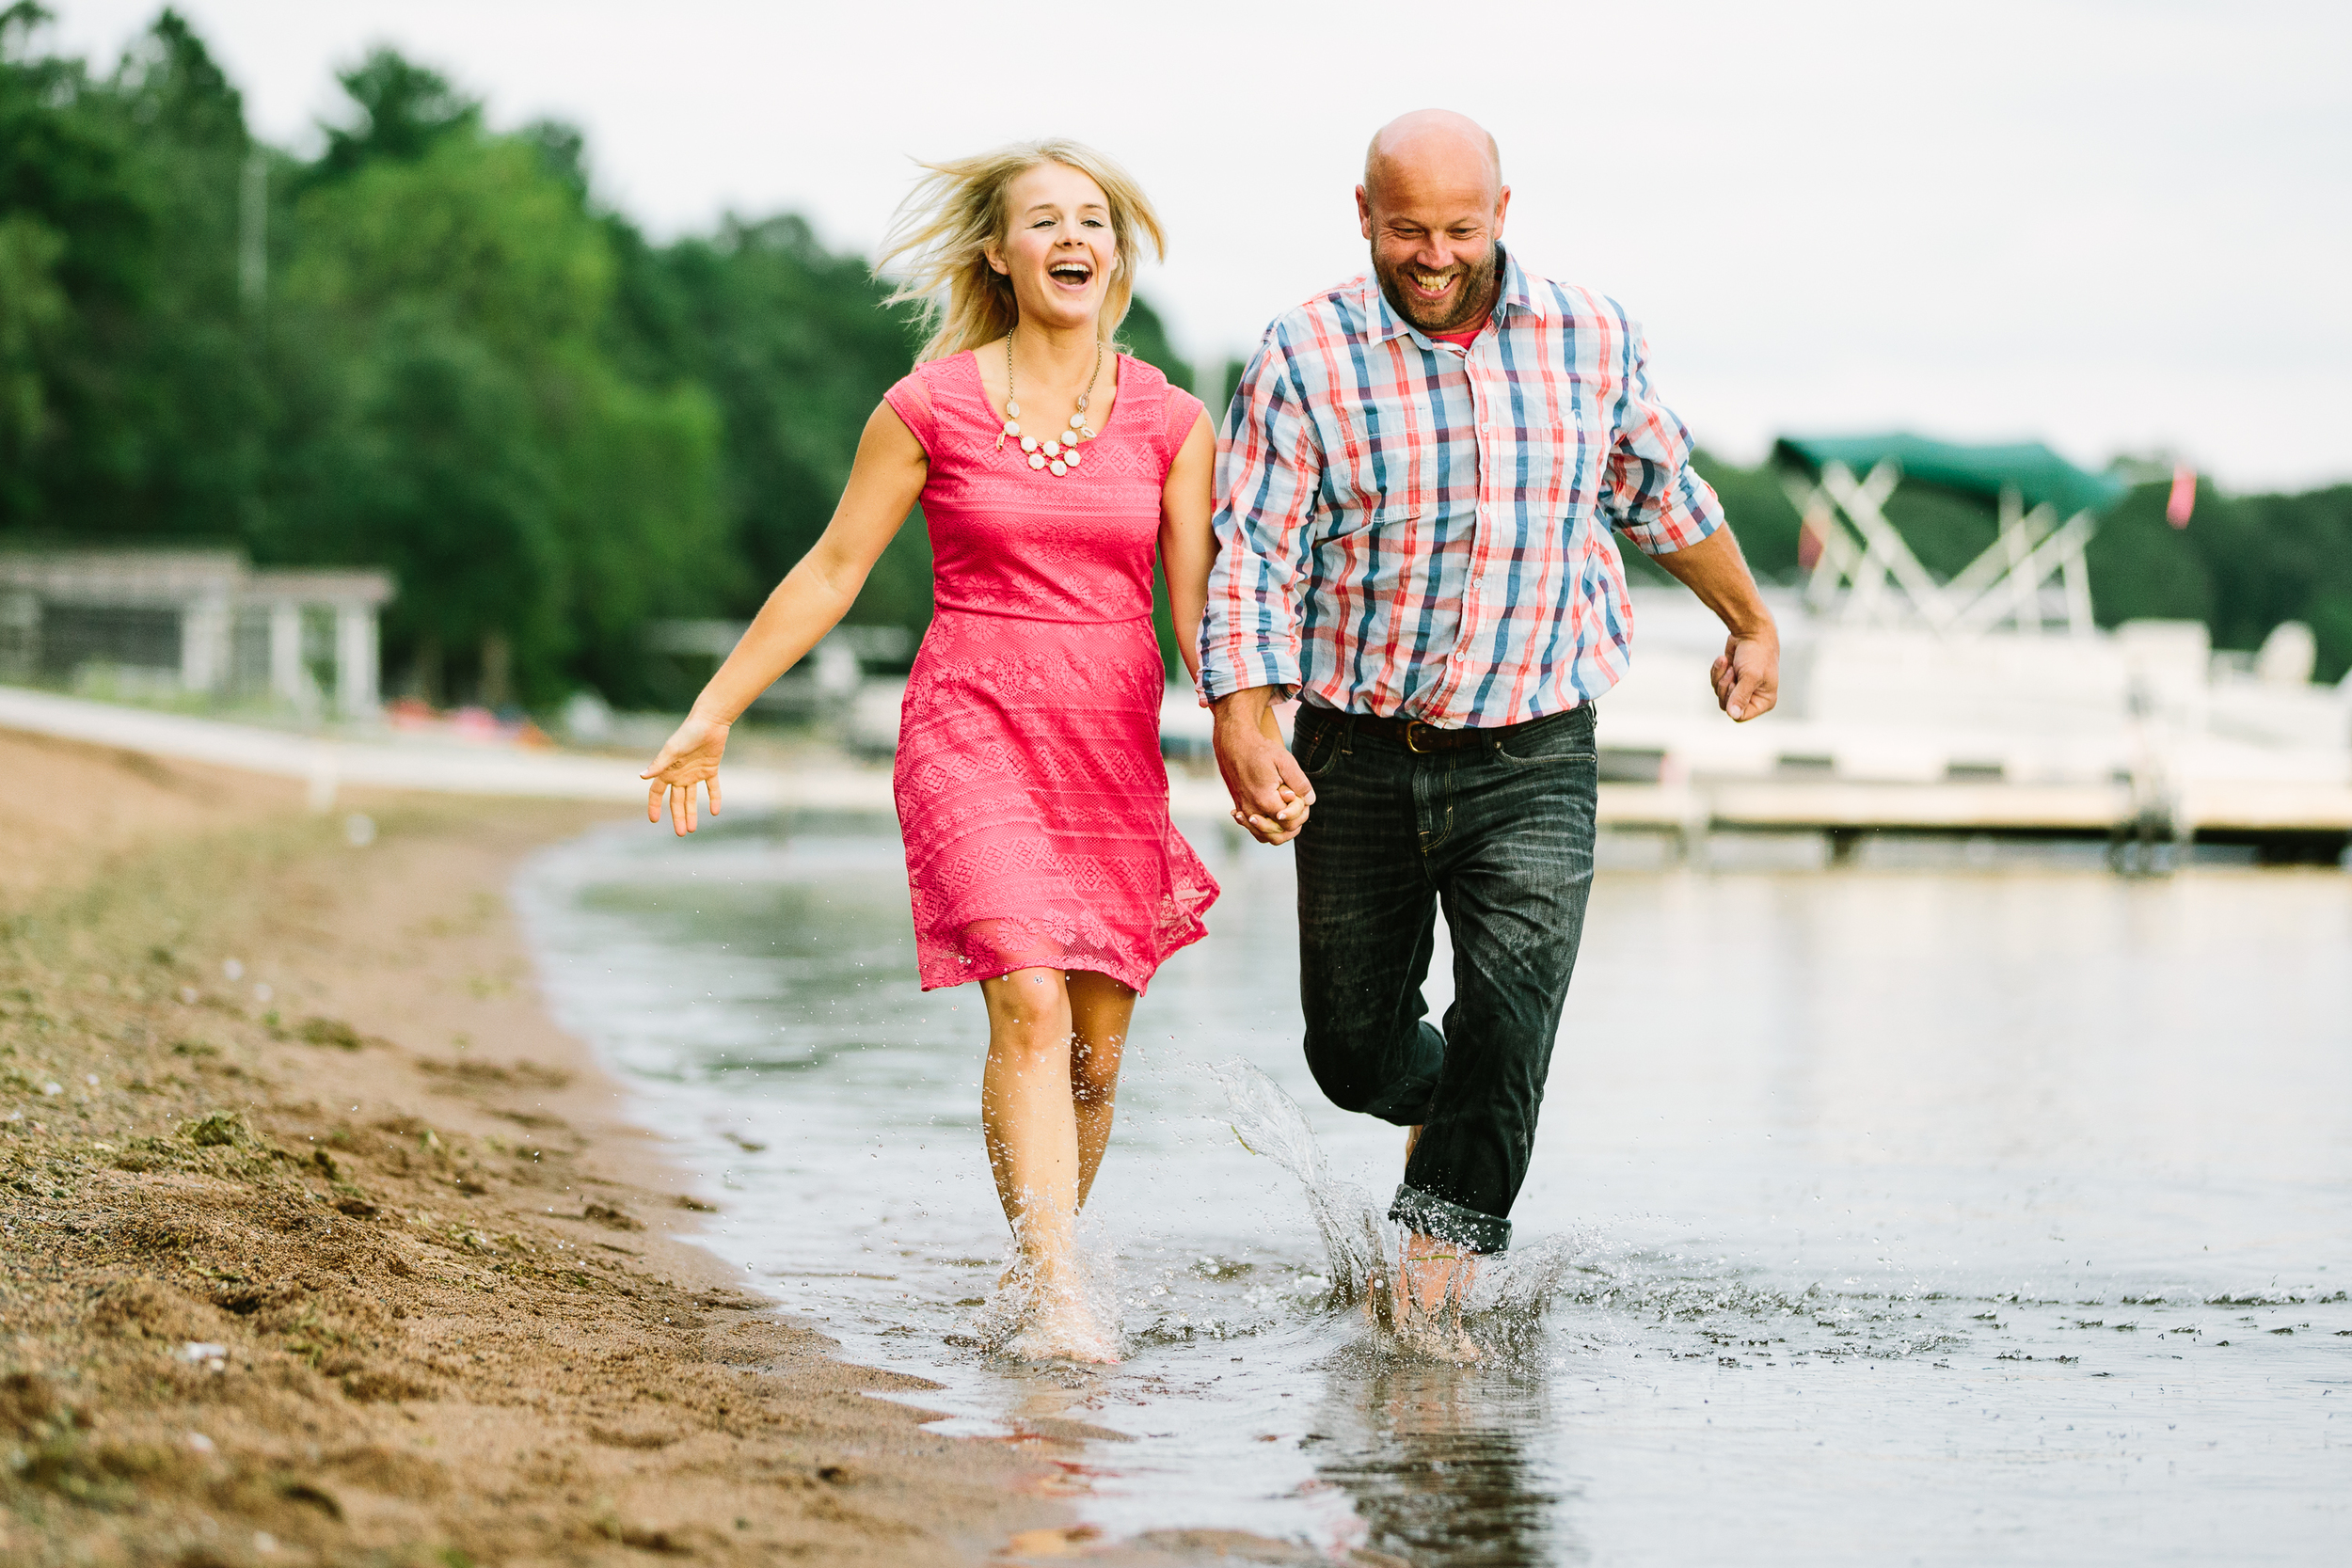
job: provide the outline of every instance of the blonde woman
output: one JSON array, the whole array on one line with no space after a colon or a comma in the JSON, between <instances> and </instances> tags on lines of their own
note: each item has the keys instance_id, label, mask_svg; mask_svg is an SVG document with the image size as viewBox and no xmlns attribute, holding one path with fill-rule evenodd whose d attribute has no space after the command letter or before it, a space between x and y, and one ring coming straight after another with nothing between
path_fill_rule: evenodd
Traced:
<instances>
[{"instance_id":1,"label":"blonde woman","mask_svg":"<svg viewBox=\"0 0 2352 1568\"><path fill-rule=\"evenodd\" d=\"M1134 181L1103 156L1069 141L1043 141L932 166L902 211L882 261L901 264L934 329L912 373L891 388L866 425L850 477L825 535L783 581L647 772L649 818L693 832L697 784L719 810L718 768L732 721L841 618L901 521L919 499L934 550L936 608L906 692L895 776L923 988L980 984L991 1027L980 1104L989 1159L1018 1251L1013 1278L1026 1293L1016 1353L1099 1362L1118 1357L1117 1325L1088 1301L1072 1235L1108 1141L1122 1046L1136 1000L1170 953L1199 939L1217 886L1170 822L1157 723L1165 682L1151 619L1153 559L1164 564L1184 657L1194 669L1211 558L1212 429L1199 402L1114 346L1143 245L1165 248L1159 220ZM1304 804L1251 831L1278 842L1304 822Z\"/></svg>"}]
</instances>

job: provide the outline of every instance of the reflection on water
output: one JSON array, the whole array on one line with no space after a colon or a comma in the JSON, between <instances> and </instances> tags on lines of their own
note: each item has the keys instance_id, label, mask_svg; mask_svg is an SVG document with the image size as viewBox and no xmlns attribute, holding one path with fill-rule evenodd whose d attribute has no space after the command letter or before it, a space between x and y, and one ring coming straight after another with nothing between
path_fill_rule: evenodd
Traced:
<instances>
[{"instance_id":1,"label":"reflection on water","mask_svg":"<svg viewBox=\"0 0 2352 1568\"><path fill-rule=\"evenodd\" d=\"M1520 1437L1549 1430L1548 1381L1518 1374L1470 1371L1419 1360L1356 1352L1333 1358L1317 1413L1317 1431L1304 1445L1321 1478L1344 1492L1375 1545L1414 1562L1508 1565L1586 1560L1587 1555L1561 1507L1566 1495L1550 1467L1531 1458Z\"/></svg>"},{"instance_id":2,"label":"reflection on water","mask_svg":"<svg viewBox=\"0 0 2352 1568\"><path fill-rule=\"evenodd\" d=\"M1952 862L1845 871L1626 869L1600 875L1512 1257L1472 1302L1493 1354L1468 1370L1389 1354L1347 1304L1348 1236L1395 1183L1402 1135L1324 1104L1299 1061L1288 857L1224 844L1213 939L1174 960L1139 1008L1115 1140L1088 1221L1090 1243L1110 1264L1133 1355L1108 1371L1009 1366L976 1348L972 1323L1004 1255L976 1117L985 1020L976 993L916 991L898 844L871 825L766 822L680 844L650 832L601 832L541 857L520 889L558 1010L644 1093L640 1106L723 1208L711 1244L861 1359L925 1373L952 1433L1029 1433L1063 1445L1065 1489L1104 1533L1208 1559L1203 1528L1434 1563L2324 1561L2351 1527L2352 1340L2352 877L2215 869L2134 885L2071 864ZM1303 1107L1305 1148L1274 1148L1209 1066L1241 1055ZM1320 1208L1298 1178L1323 1160Z\"/></svg>"}]
</instances>

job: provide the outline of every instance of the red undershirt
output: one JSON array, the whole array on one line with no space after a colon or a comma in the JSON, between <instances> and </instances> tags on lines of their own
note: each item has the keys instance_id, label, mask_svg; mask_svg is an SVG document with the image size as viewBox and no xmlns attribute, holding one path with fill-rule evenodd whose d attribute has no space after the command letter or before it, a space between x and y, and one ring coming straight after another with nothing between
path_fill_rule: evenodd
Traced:
<instances>
[{"instance_id":1,"label":"red undershirt","mask_svg":"<svg viewBox=\"0 0 2352 1568\"><path fill-rule=\"evenodd\" d=\"M1447 342L1467 350L1486 325L1486 320L1482 318L1480 322L1463 329L1446 332L1431 332L1424 334L1434 341Z\"/></svg>"}]
</instances>

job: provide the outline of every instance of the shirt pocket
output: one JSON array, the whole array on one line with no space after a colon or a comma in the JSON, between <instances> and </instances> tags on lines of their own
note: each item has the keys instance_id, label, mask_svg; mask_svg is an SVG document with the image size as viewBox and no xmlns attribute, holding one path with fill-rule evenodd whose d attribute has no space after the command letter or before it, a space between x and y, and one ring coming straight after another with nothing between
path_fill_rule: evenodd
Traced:
<instances>
[{"instance_id":1,"label":"shirt pocket","mask_svg":"<svg viewBox=\"0 0 2352 1568\"><path fill-rule=\"evenodd\" d=\"M1518 487L1520 503L1548 517L1563 519L1590 511L1598 492L1607 449L1606 435L1595 411L1597 401L1581 379L1571 377L1556 395L1525 408L1519 440Z\"/></svg>"},{"instance_id":2,"label":"shirt pocket","mask_svg":"<svg viewBox=\"0 0 2352 1568\"><path fill-rule=\"evenodd\" d=\"M1325 465L1321 482L1319 539L1335 542L1375 527L1391 505L1403 499L1398 453L1374 437L1371 421L1359 406L1344 405L1329 408L1321 423Z\"/></svg>"}]
</instances>

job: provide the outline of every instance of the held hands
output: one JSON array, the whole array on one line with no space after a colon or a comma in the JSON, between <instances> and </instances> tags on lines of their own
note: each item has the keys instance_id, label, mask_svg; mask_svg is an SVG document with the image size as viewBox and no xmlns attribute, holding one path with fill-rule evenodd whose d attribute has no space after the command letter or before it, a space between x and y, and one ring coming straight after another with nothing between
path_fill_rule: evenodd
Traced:
<instances>
[{"instance_id":1,"label":"held hands","mask_svg":"<svg viewBox=\"0 0 2352 1568\"><path fill-rule=\"evenodd\" d=\"M1236 808L1232 814L1234 821L1263 843L1278 847L1296 836L1305 824L1312 797L1303 800L1295 797L1288 784L1278 786L1277 794L1282 804L1272 819Z\"/></svg>"},{"instance_id":2,"label":"held hands","mask_svg":"<svg viewBox=\"0 0 2352 1568\"><path fill-rule=\"evenodd\" d=\"M1262 843L1278 846L1295 839L1305 825L1314 798L1312 787L1282 741L1270 706L1271 690L1262 688L1232 694L1216 703L1215 749L1220 771L1234 803L1233 819Z\"/></svg>"},{"instance_id":3,"label":"held hands","mask_svg":"<svg viewBox=\"0 0 2352 1568\"><path fill-rule=\"evenodd\" d=\"M648 822L659 823L666 804L675 834L682 836L697 831L695 787L701 784L707 794L710 813L714 817L721 810L721 791L717 774L731 725L690 714L661 749L650 768L639 776L651 782L648 794Z\"/></svg>"},{"instance_id":4,"label":"held hands","mask_svg":"<svg viewBox=\"0 0 2352 1568\"><path fill-rule=\"evenodd\" d=\"M1710 679L1721 708L1732 721L1744 722L1767 713L1776 705L1779 652L1776 635L1768 628L1762 635L1742 636L1734 634L1727 638L1724 652L1713 663Z\"/></svg>"}]
</instances>

